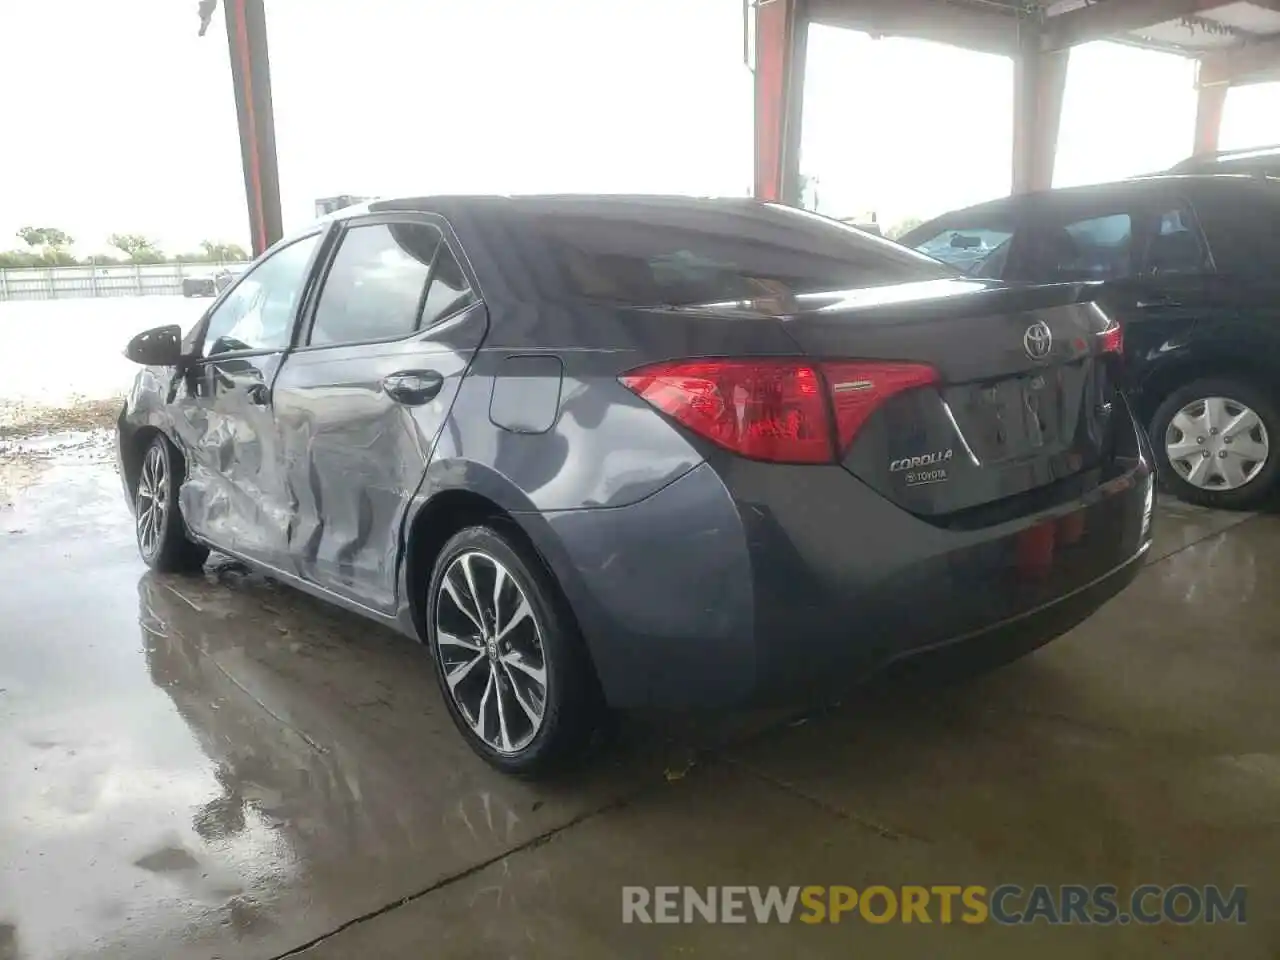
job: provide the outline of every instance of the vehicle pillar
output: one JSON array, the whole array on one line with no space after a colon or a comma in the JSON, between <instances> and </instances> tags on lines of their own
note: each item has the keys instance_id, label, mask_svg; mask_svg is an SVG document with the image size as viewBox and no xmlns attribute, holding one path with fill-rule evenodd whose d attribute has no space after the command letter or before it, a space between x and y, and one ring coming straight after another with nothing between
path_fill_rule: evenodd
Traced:
<instances>
[{"instance_id":1,"label":"vehicle pillar","mask_svg":"<svg viewBox=\"0 0 1280 960\"><path fill-rule=\"evenodd\" d=\"M1194 134L1193 155L1217 153L1223 113L1226 99L1230 85L1225 83L1199 85L1197 91L1197 104Z\"/></svg>"},{"instance_id":2,"label":"vehicle pillar","mask_svg":"<svg viewBox=\"0 0 1280 960\"><path fill-rule=\"evenodd\" d=\"M754 196L759 199L798 205L800 201L799 155L801 135L803 94L808 28L807 0L759 0L755 5L754 55L748 59L754 73Z\"/></svg>"},{"instance_id":3,"label":"vehicle pillar","mask_svg":"<svg viewBox=\"0 0 1280 960\"><path fill-rule=\"evenodd\" d=\"M1014 112L1012 182L1014 194L1049 189L1052 185L1069 50L1043 50L1041 31L1033 21L1025 20L1020 24L1019 51L1014 60Z\"/></svg>"}]
</instances>

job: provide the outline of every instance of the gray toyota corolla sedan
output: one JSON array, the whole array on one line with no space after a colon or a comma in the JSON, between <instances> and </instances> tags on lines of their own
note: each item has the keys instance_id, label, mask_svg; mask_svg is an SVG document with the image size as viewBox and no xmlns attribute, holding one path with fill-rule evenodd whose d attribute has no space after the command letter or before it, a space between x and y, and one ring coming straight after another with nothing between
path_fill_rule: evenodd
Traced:
<instances>
[{"instance_id":1,"label":"gray toyota corolla sedan","mask_svg":"<svg viewBox=\"0 0 1280 960\"><path fill-rule=\"evenodd\" d=\"M426 643L454 721L479 755L508 772L539 773L580 750L606 707L712 707L821 697L894 660L949 644L1032 649L1079 622L1130 581L1149 542L1153 492L1149 450L1114 383L1122 335L1080 284L1017 288L961 277L931 259L819 216L747 200L457 197L381 201L341 213L274 246L223 294L184 339L175 325L141 333L126 351L142 368L119 419L119 457L143 559L158 570L198 569L211 547Z\"/></svg>"}]
</instances>

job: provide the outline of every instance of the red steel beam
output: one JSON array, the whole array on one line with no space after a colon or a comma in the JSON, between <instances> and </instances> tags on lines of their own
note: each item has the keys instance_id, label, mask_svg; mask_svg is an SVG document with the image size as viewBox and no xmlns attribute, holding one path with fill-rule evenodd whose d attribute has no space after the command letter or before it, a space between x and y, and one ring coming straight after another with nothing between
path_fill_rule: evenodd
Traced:
<instances>
[{"instance_id":1,"label":"red steel beam","mask_svg":"<svg viewBox=\"0 0 1280 960\"><path fill-rule=\"evenodd\" d=\"M1014 116L1012 182L1014 194L1049 189L1052 184L1069 52L1042 50L1040 35L1028 27L1022 39L1022 50L1014 59Z\"/></svg>"},{"instance_id":2,"label":"red steel beam","mask_svg":"<svg viewBox=\"0 0 1280 960\"><path fill-rule=\"evenodd\" d=\"M1197 94L1197 108L1195 120L1193 154L1198 155L1215 153L1218 149L1222 118L1226 98L1229 88L1228 83L1199 87Z\"/></svg>"},{"instance_id":3,"label":"red steel beam","mask_svg":"<svg viewBox=\"0 0 1280 960\"><path fill-rule=\"evenodd\" d=\"M282 219L271 90L264 0L223 0L241 145L242 161L253 251L256 256L282 237Z\"/></svg>"},{"instance_id":4,"label":"red steel beam","mask_svg":"<svg viewBox=\"0 0 1280 960\"><path fill-rule=\"evenodd\" d=\"M799 202L799 153L805 58L808 24L804 0L758 0L755 12L755 46L754 69L755 101L754 133L755 145L754 176L754 196L760 199L795 204Z\"/></svg>"}]
</instances>

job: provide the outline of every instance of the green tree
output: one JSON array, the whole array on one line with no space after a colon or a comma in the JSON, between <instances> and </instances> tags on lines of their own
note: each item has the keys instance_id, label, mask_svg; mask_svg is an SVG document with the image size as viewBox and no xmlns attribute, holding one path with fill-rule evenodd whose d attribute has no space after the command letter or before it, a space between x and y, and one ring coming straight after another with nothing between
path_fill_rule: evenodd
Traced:
<instances>
[{"instance_id":1,"label":"green tree","mask_svg":"<svg viewBox=\"0 0 1280 960\"><path fill-rule=\"evenodd\" d=\"M165 261L165 257L154 241L140 234L112 234L107 241L109 245L118 249L125 253L130 262L146 264L161 263Z\"/></svg>"},{"instance_id":2,"label":"green tree","mask_svg":"<svg viewBox=\"0 0 1280 960\"><path fill-rule=\"evenodd\" d=\"M44 263L41 255L27 251L15 250L6 252L0 252L0 268L20 268L40 266Z\"/></svg>"},{"instance_id":3,"label":"green tree","mask_svg":"<svg viewBox=\"0 0 1280 960\"><path fill-rule=\"evenodd\" d=\"M213 262L231 262L246 261L251 259L243 248L237 244L225 242L218 242L207 240L200 242L203 253L203 259Z\"/></svg>"},{"instance_id":4,"label":"green tree","mask_svg":"<svg viewBox=\"0 0 1280 960\"><path fill-rule=\"evenodd\" d=\"M32 248L41 248L43 253L51 249L62 249L73 244L73 238L58 228L26 226L17 231L17 236Z\"/></svg>"},{"instance_id":5,"label":"green tree","mask_svg":"<svg viewBox=\"0 0 1280 960\"><path fill-rule=\"evenodd\" d=\"M65 249L74 243L73 237L58 228L27 226L17 231L17 236L21 239L34 251L38 251L33 265L76 264L76 259Z\"/></svg>"}]
</instances>

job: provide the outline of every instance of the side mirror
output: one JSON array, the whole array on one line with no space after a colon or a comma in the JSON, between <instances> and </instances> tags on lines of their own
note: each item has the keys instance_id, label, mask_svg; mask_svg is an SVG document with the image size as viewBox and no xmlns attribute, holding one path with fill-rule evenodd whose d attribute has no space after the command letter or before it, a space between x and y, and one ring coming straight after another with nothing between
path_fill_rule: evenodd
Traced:
<instances>
[{"instance_id":1,"label":"side mirror","mask_svg":"<svg viewBox=\"0 0 1280 960\"><path fill-rule=\"evenodd\" d=\"M171 324L144 331L130 340L124 352L126 359L143 365L166 366L178 366L182 360L182 334L180 325Z\"/></svg>"}]
</instances>

